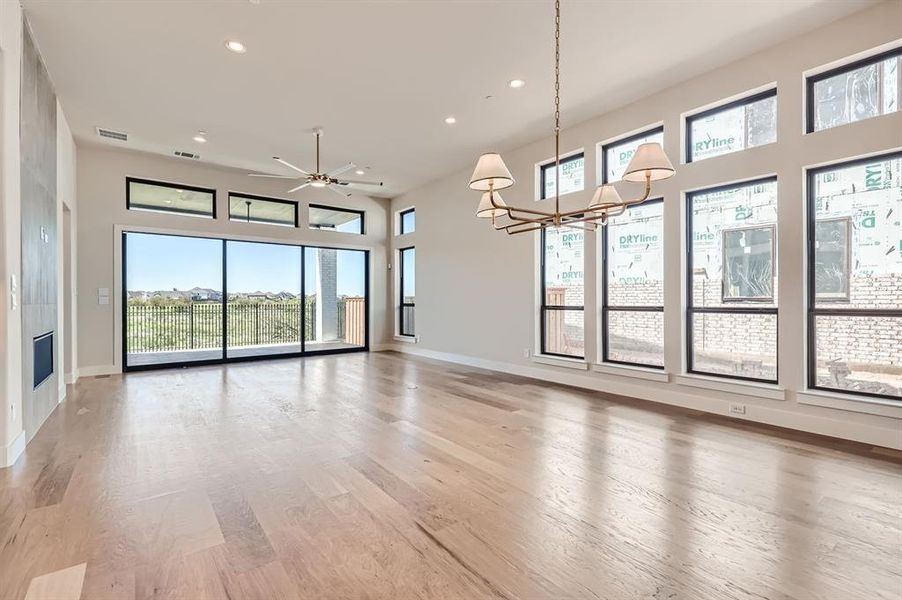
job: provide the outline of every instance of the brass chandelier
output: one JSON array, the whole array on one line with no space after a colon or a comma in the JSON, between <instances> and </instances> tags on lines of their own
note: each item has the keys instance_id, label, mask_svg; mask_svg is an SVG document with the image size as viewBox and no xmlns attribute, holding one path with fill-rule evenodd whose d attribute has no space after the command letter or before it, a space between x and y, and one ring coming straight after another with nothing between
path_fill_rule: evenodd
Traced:
<instances>
[{"instance_id":1,"label":"brass chandelier","mask_svg":"<svg viewBox=\"0 0 902 600\"><path fill-rule=\"evenodd\" d=\"M555 59L554 90L555 184L555 211L549 212L506 205L498 191L514 186L514 180L499 153L487 153L480 156L468 186L472 189L483 192L475 215L480 218L491 218L493 229L511 234L523 233L552 227L557 228L563 227L593 231L600 225L605 225L610 217L622 214L628 207L645 202L650 197L652 182L665 179L674 175L674 168L659 143L643 143L636 150L623 176L624 181L646 184L641 197L624 201L612 184L598 186L588 206L584 209L566 212L560 210L560 19L560 0L555 0Z\"/></svg>"}]
</instances>

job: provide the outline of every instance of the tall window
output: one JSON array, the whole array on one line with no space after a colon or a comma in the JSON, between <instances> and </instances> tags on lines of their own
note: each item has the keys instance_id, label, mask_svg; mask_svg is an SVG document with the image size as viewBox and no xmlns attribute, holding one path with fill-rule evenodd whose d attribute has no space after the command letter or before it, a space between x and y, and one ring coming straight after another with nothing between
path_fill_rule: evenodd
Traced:
<instances>
[{"instance_id":1,"label":"tall window","mask_svg":"<svg viewBox=\"0 0 902 600\"><path fill-rule=\"evenodd\" d=\"M416 224L416 214L414 208L410 208L399 213L399 234L402 235L415 232Z\"/></svg>"},{"instance_id":2,"label":"tall window","mask_svg":"<svg viewBox=\"0 0 902 600\"><path fill-rule=\"evenodd\" d=\"M902 68L902 47L822 73L807 78L807 131L810 133L898 111L902 92L902 78L899 73Z\"/></svg>"},{"instance_id":3,"label":"tall window","mask_svg":"<svg viewBox=\"0 0 902 600\"><path fill-rule=\"evenodd\" d=\"M541 241L543 250L541 267L542 283L541 312L541 353L546 354L580 358L584 358L584 232L579 230L546 228L542 230Z\"/></svg>"},{"instance_id":4,"label":"tall window","mask_svg":"<svg viewBox=\"0 0 902 600\"><path fill-rule=\"evenodd\" d=\"M292 227L298 227L298 206L296 202L292 201L261 197L247 194L229 193L229 219L233 221L277 225Z\"/></svg>"},{"instance_id":5,"label":"tall window","mask_svg":"<svg viewBox=\"0 0 902 600\"><path fill-rule=\"evenodd\" d=\"M623 215L613 218L603 230L604 255L602 321L603 361L621 363L660 368L664 368L663 293L663 201L658 200L629 208Z\"/></svg>"},{"instance_id":6,"label":"tall window","mask_svg":"<svg viewBox=\"0 0 902 600\"><path fill-rule=\"evenodd\" d=\"M602 183L608 183L620 181L636 150L641 144L654 142L663 145L664 128L661 126L602 146Z\"/></svg>"},{"instance_id":7,"label":"tall window","mask_svg":"<svg viewBox=\"0 0 902 600\"><path fill-rule=\"evenodd\" d=\"M584 153L580 153L561 159L559 170L561 176L559 194L561 195L584 190ZM552 198L555 196L556 178L557 174L554 161L540 166L540 199Z\"/></svg>"},{"instance_id":8,"label":"tall window","mask_svg":"<svg viewBox=\"0 0 902 600\"><path fill-rule=\"evenodd\" d=\"M415 247L410 247L399 250L399 286L400 295L399 312L399 334L403 336L415 336Z\"/></svg>"},{"instance_id":9,"label":"tall window","mask_svg":"<svg viewBox=\"0 0 902 600\"><path fill-rule=\"evenodd\" d=\"M687 161L692 162L739 151L777 141L776 117L777 107L777 90L773 89L768 91L721 106L687 117L686 122Z\"/></svg>"},{"instance_id":10,"label":"tall window","mask_svg":"<svg viewBox=\"0 0 902 600\"><path fill-rule=\"evenodd\" d=\"M902 244L902 152L889 155L835 165L808 171L808 387L902 400Z\"/></svg>"},{"instance_id":11,"label":"tall window","mask_svg":"<svg viewBox=\"0 0 902 600\"><path fill-rule=\"evenodd\" d=\"M775 177L745 183L703 190L687 194L688 299L687 324L688 372L776 383L777 379L776 226L777 218L777 183Z\"/></svg>"},{"instance_id":12,"label":"tall window","mask_svg":"<svg viewBox=\"0 0 902 600\"><path fill-rule=\"evenodd\" d=\"M126 206L128 210L135 210L170 213L207 218L215 218L216 200L216 192L212 189L133 178L126 178Z\"/></svg>"}]
</instances>

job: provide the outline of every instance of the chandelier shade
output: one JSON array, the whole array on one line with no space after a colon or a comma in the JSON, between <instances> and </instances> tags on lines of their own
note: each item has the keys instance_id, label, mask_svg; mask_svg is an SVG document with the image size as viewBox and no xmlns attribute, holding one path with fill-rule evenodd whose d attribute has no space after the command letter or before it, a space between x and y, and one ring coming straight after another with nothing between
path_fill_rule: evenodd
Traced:
<instances>
[{"instance_id":1,"label":"chandelier shade","mask_svg":"<svg viewBox=\"0 0 902 600\"><path fill-rule=\"evenodd\" d=\"M499 190L514 186L514 180L511 174L500 155L497 153L485 153L479 158L475 169L469 183L469 187L474 190L480 191Z\"/></svg>"},{"instance_id":2,"label":"chandelier shade","mask_svg":"<svg viewBox=\"0 0 902 600\"><path fill-rule=\"evenodd\" d=\"M588 207L589 210L603 210L608 211L624 205L624 203L614 186L609 184L605 184L597 188Z\"/></svg>"},{"instance_id":3,"label":"chandelier shade","mask_svg":"<svg viewBox=\"0 0 902 600\"><path fill-rule=\"evenodd\" d=\"M475 215L480 218L487 218L500 217L506 214L506 210L496 207L507 207L501 196L496 192L485 192L480 201ZM494 198L494 207L492 202Z\"/></svg>"},{"instance_id":4,"label":"chandelier shade","mask_svg":"<svg viewBox=\"0 0 902 600\"><path fill-rule=\"evenodd\" d=\"M634 154L623 176L623 180L637 183L662 180L673 176L675 171L672 164L659 143L651 142L641 144Z\"/></svg>"}]
</instances>

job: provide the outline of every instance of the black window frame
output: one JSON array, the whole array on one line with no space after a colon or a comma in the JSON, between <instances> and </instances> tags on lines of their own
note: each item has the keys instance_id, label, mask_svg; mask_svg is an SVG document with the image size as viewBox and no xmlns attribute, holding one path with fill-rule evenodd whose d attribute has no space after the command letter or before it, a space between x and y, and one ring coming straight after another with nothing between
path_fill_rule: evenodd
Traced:
<instances>
[{"instance_id":1,"label":"black window frame","mask_svg":"<svg viewBox=\"0 0 902 600\"><path fill-rule=\"evenodd\" d=\"M416 210L415 207L411 207L411 208L403 210L398 213L398 235L404 235L414 233L416 229L415 224L413 229L409 231L405 230L404 225L404 216L411 213L415 215Z\"/></svg>"},{"instance_id":2,"label":"black window frame","mask_svg":"<svg viewBox=\"0 0 902 600\"><path fill-rule=\"evenodd\" d=\"M636 306L622 305L609 305L609 287L608 272L609 250L608 225L602 228L602 327L601 331L602 347L602 363L636 366L664 371L666 365L657 365L628 361L614 360L609 357L609 312L657 312L664 313L664 305L640 305ZM663 197L651 199L639 206L661 203L663 209ZM663 263L664 246L662 238L661 250ZM664 227L662 211L662 233Z\"/></svg>"},{"instance_id":3,"label":"black window frame","mask_svg":"<svg viewBox=\"0 0 902 600\"><path fill-rule=\"evenodd\" d=\"M693 197L741 187L749 187L765 183L776 183L779 204L779 185L777 176L768 176L740 182L699 189L685 194L685 218L686 262L685 266L686 298L685 320L686 368L687 373L707 376L730 380L748 381L775 385L779 385L779 364L780 330L778 310L775 297L773 301L775 306L733 306L699 307L693 305ZM693 314L708 314L773 315L775 319L776 330L775 351L775 375L773 379L735 375L698 370L694 368ZM775 225L775 239L774 255L777 256L776 237L778 230ZM776 279L776 268L772 276Z\"/></svg>"},{"instance_id":4,"label":"black window frame","mask_svg":"<svg viewBox=\"0 0 902 600\"><path fill-rule=\"evenodd\" d=\"M550 352L546 350L546 315L548 311L581 311L583 315L584 325L585 330L585 305L580 306L560 305L547 305L546 280L545 272L546 264L546 236L547 228L543 227L541 230L540 241L541 252L540 269L541 288L540 305L540 354L544 356L549 356L581 360L585 359L585 346L583 356ZM584 260L583 270L585 273L585 237L584 235L583 262ZM581 218L581 214L575 218Z\"/></svg>"},{"instance_id":5,"label":"black window frame","mask_svg":"<svg viewBox=\"0 0 902 600\"><path fill-rule=\"evenodd\" d=\"M556 164L556 160L552 160L539 165L540 184L539 191L539 200L545 200L554 196L545 196L545 191L546 175L548 171L555 168ZM584 164L584 179L583 190L577 190L573 192L565 192L568 193L575 193L585 190L585 151L578 151L572 154L562 157L559 166L562 170L564 165L578 160L583 158Z\"/></svg>"},{"instance_id":6,"label":"black window frame","mask_svg":"<svg viewBox=\"0 0 902 600\"><path fill-rule=\"evenodd\" d=\"M299 203L295 201L238 192L228 191L229 207L229 221L248 223L273 225L278 226L298 228L299 224ZM293 225L291 224L263 219L251 219L233 216L231 212L231 202L233 197L277 204L292 205L294 209Z\"/></svg>"},{"instance_id":7,"label":"black window frame","mask_svg":"<svg viewBox=\"0 0 902 600\"><path fill-rule=\"evenodd\" d=\"M902 58L902 45L895 48L818 73L805 77L806 134L814 133L835 128L833 127L815 131L815 109L814 88L815 84L826 79L883 61L893 57ZM900 100L902 100L902 74L899 75L898 85L900 89ZM858 121L847 123L848 124L857 123ZM901 108L894 112L899 112ZM878 117L883 115L875 115Z\"/></svg>"},{"instance_id":8,"label":"black window frame","mask_svg":"<svg viewBox=\"0 0 902 600\"><path fill-rule=\"evenodd\" d=\"M217 217L217 196L216 189L156 180L127 176L125 180L126 182L126 209L131 210L147 212L154 212L164 214L169 214L207 218L215 220ZM131 196L131 184L134 183L161 187L170 189L185 190L212 194L212 205L210 213L205 212L180 209L148 208L132 205Z\"/></svg>"},{"instance_id":9,"label":"black window frame","mask_svg":"<svg viewBox=\"0 0 902 600\"><path fill-rule=\"evenodd\" d=\"M865 397L885 399L900 403L900 397L890 395L817 385L816 317L821 316L856 317L882 317L902 319L902 309L877 308L873 309L863 308L845 308L833 306L826 308L818 308L815 288L816 222L816 176L825 172L888 160L902 159L902 151L896 151L863 158L838 162L807 170L806 182L807 186L806 228L807 238L806 274L807 282L806 306L807 320L807 378L808 389ZM848 277L851 288L851 269Z\"/></svg>"},{"instance_id":10,"label":"black window frame","mask_svg":"<svg viewBox=\"0 0 902 600\"><path fill-rule=\"evenodd\" d=\"M764 91L759 92L722 104L713 107L700 112L688 115L684 118L685 126L685 163L699 162L693 159L692 150L693 146L692 127L693 122L706 117L733 109L742 106L749 105L768 98L778 96L778 90L776 86ZM728 155L751 149L747 147L742 150L721 155L710 157L710 159L717 158ZM775 121L779 116L775 115Z\"/></svg>"},{"instance_id":11,"label":"black window frame","mask_svg":"<svg viewBox=\"0 0 902 600\"><path fill-rule=\"evenodd\" d=\"M399 308L398 335L406 337L416 337L415 322L413 332L409 334L405 333L405 317L404 313L406 307L415 309L416 302L405 302L404 289L404 264L406 251L415 250L415 246L409 246L398 249L399 288ZM415 255L414 256L414 269L416 268Z\"/></svg>"},{"instance_id":12,"label":"black window frame","mask_svg":"<svg viewBox=\"0 0 902 600\"><path fill-rule=\"evenodd\" d=\"M335 233L344 233L352 235L365 235L366 229L365 212L364 210L311 203L308 206L308 219L307 228L312 230L325 231L331 231ZM357 215L360 219L360 229L359 233L355 232L341 232L334 229L313 226L310 222L310 209L317 209L348 213Z\"/></svg>"},{"instance_id":13,"label":"black window frame","mask_svg":"<svg viewBox=\"0 0 902 600\"><path fill-rule=\"evenodd\" d=\"M601 145L601 163L602 173L601 180L602 184L613 183L607 180L607 150L612 147L624 145L649 136L659 133L664 134L665 130L664 125L662 124L640 132L608 142Z\"/></svg>"}]
</instances>

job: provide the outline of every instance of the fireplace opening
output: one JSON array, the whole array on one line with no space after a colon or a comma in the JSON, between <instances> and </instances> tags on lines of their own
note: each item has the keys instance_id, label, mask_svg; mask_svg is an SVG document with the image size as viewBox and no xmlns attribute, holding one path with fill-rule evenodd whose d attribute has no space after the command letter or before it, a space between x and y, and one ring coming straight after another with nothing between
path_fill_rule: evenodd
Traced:
<instances>
[{"instance_id":1,"label":"fireplace opening","mask_svg":"<svg viewBox=\"0 0 902 600\"><path fill-rule=\"evenodd\" d=\"M34 338L33 342L34 372L34 390L38 387L53 374L54 369L53 350L53 332L49 332L40 336Z\"/></svg>"}]
</instances>

